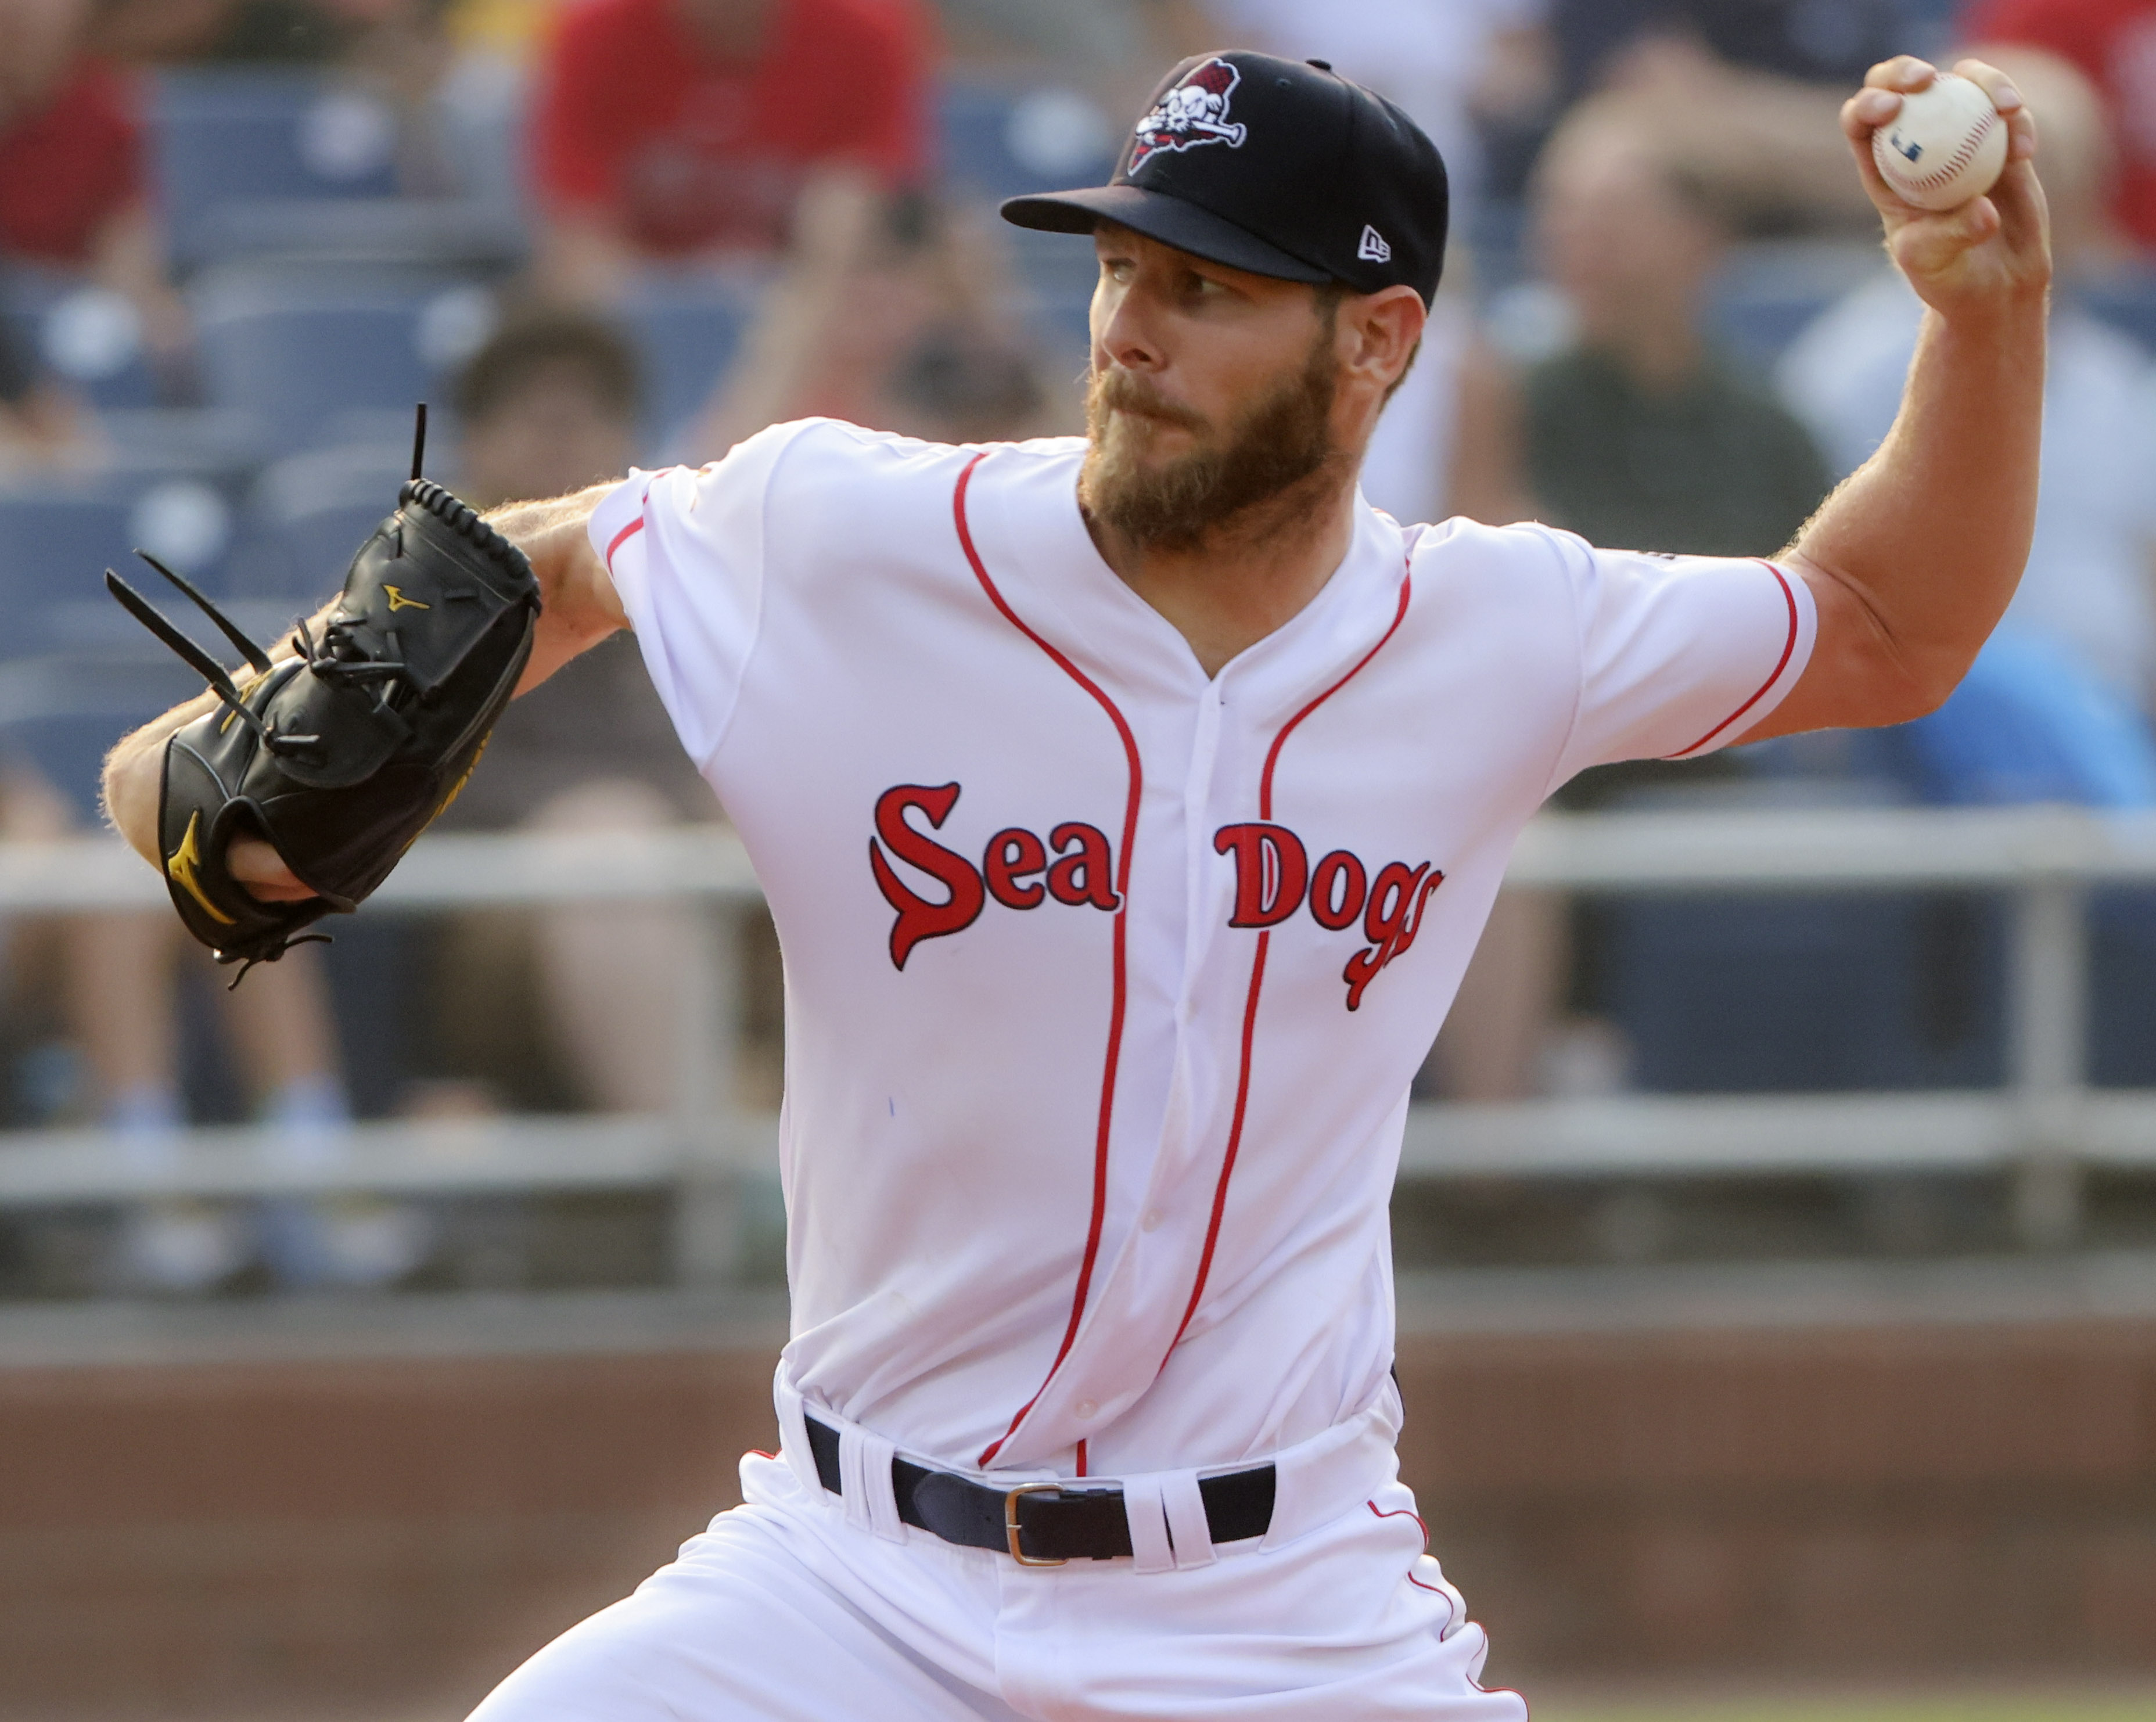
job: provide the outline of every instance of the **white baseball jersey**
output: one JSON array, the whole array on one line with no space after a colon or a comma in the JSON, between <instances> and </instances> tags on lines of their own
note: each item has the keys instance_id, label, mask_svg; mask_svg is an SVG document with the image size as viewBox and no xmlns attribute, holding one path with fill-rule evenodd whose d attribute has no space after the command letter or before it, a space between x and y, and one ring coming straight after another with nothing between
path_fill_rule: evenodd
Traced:
<instances>
[{"instance_id":1,"label":"white baseball jersey","mask_svg":"<svg viewBox=\"0 0 2156 1722\"><path fill-rule=\"evenodd\" d=\"M1102 562L1076 505L1081 440L951 448L814 420L772 428L707 468L634 474L599 507L592 528L681 738L734 818L767 890L785 955L787 1096L781 1133L793 1325L781 1375L803 1397L937 1464L1009 1474L1111 1475L1235 1463L1312 1440L1389 1396L1394 1317L1387 1217L1409 1086L1460 981L1520 829L1550 792L1584 766L1635 756L1691 756L1735 739L1772 710L1804 668L1815 618L1803 584L1767 563L1609 553L1541 526L1407 528L1362 507L1348 556L1305 610L1208 679L1182 637Z\"/></svg>"}]
</instances>

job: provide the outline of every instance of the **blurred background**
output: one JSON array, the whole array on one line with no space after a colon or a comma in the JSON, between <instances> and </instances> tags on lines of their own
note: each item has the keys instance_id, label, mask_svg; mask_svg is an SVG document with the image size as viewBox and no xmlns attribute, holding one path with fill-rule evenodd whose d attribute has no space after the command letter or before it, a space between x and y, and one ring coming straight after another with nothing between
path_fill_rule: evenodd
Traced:
<instances>
[{"instance_id":1,"label":"blurred background","mask_svg":"<svg viewBox=\"0 0 2156 1722\"><path fill-rule=\"evenodd\" d=\"M1969 48L2006 67L2038 109L2060 259L2037 543L2020 596L1962 691L1921 723L1588 773L1536 824L1416 1094L1395 1217L1408 1467L1446 1566L1496 1637L1491 1673L1558 1720L2156 1717L2156 3L2136 0L0 0L0 1718L453 1719L537 1643L627 1589L736 1494L734 1458L771 1437L768 1376L786 1322L774 1142L782 1056L778 947L722 810L684 760L625 636L512 709L473 784L363 915L229 992L97 813L97 762L118 733L199 686L104 598L100 572L151 551L267 638L323 599L408 463L411 403L434 403L429 470L481 506L722 451L765 423L815 413L945 440L1079 430L1091 249L995 221L998 197L1100 180L1166 64L1227 44L1325 58L1405 105L1452 164L1455 237L1427 339L1366 468L1369 498L1405 520L1543 518L1614 546L1771 555L1889 425L1918 322L1849 167L1835 109L1874 59Z\"/></svg>"}]
</instances>

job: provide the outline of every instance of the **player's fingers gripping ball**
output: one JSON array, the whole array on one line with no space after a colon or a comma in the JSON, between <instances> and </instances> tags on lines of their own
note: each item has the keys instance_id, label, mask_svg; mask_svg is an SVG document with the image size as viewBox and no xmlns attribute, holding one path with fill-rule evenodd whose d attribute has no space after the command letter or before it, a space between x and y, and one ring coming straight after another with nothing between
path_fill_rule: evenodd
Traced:
<instances>
[{"instance_id":1,"label":"player's fingers gripping ball","mask_svg":"<svg viewBox=\"0 0 2156 1722\"><path fill-rule=\"evenodd\" d=\"M1948 211L1990 191L2004 170L2008 156L2009 127L1989 93L1977 83L1953 73L1940 72L1925 89L1903 94L1899 111L1871 135L1872 156L1883 180L1904 201L1928 211Z\"/></svg>"},{"instance_id":2,"label":"player's fingers gripping ball","mask_svg":"<svg viewBox=\"0 0 2156 1722\"><path fill-rule=\"evenodd\" d=\"M360 548L318 638L302 622L295 638L302 656L276 664L181 578L155 565L203 608L248 659L252 672L239 684L115 575L106 577L116 597L206 677L222 703L172 735L165 750L159 817L159 848L171 897L187 930L224 962L275 960L324 914L351 911L382 883L412 843L462 787L526 663L541 605L539 586L526 556L449 491L417 477L400 488L398 506ZM261 902L230 874L227 847L239 835L265 838L316 897L295 902Z\"/></svg>"}]
</instances>

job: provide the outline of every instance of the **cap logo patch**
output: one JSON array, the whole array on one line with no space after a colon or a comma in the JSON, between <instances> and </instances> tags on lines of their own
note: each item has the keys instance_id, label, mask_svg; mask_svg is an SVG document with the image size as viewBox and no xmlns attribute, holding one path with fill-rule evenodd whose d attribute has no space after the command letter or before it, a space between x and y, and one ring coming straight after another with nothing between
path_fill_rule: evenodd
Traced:
<instances>
[{"instance_id":1,"label":"cap logo patch","mask_svg":"<svg viewBox=\"0 0 2156 1722\"><path fill-rule=\"evenodd\" d=\"M1229 121L1230 97L1240 82L1240 73L1231 63L1215 58L1193 69L1163 95L1158 105L1138 121L1133 131L1136 141L1128 172L1133 172L1154 154L1164 150L1183 151L1209 143L1240 148L1247 136L1246 126Z\"/></svg>"},{"instance_id":2,"label":"cap logo patch","mask_svg":"<svg viewBox=\"0 0 2156 1722\"><path fill-rule=\"evenodd\" d=\"M1392 249L1389 243L1373 226L1366 224L1362 231L1357 253L1358 259L1380 264L1389 263L1392 258Z\"/></svg>"}]
</instances>

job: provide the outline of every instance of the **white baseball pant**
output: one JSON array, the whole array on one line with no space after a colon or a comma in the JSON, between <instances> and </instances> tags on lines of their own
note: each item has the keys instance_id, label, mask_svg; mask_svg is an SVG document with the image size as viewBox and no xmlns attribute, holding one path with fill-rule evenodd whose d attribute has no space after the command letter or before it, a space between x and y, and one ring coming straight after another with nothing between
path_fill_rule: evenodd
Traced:
<instances>
[{"instance_id":1,"label":"white baseball pant","mask_svg":"<svg viewBox=\"0 0 2156 1722\"><path fill-rule=\"evenodd\" d=\"M721 1514L631 1596L569 1631L518 1668L475 1712L470 1722L1107 1722L1107 1719L1219 1722L1525 1722L1524 1700L1477 1684L1488 1643L1425 1549L1410 1490L1389 1478L1298 1535L1209 1548L1203 1564L1144 1569L1144 1557L1034 1569L847 1506L784 1460L750 1454L741 1463L746 1504Z\"/></svg>"}]
</instances>

